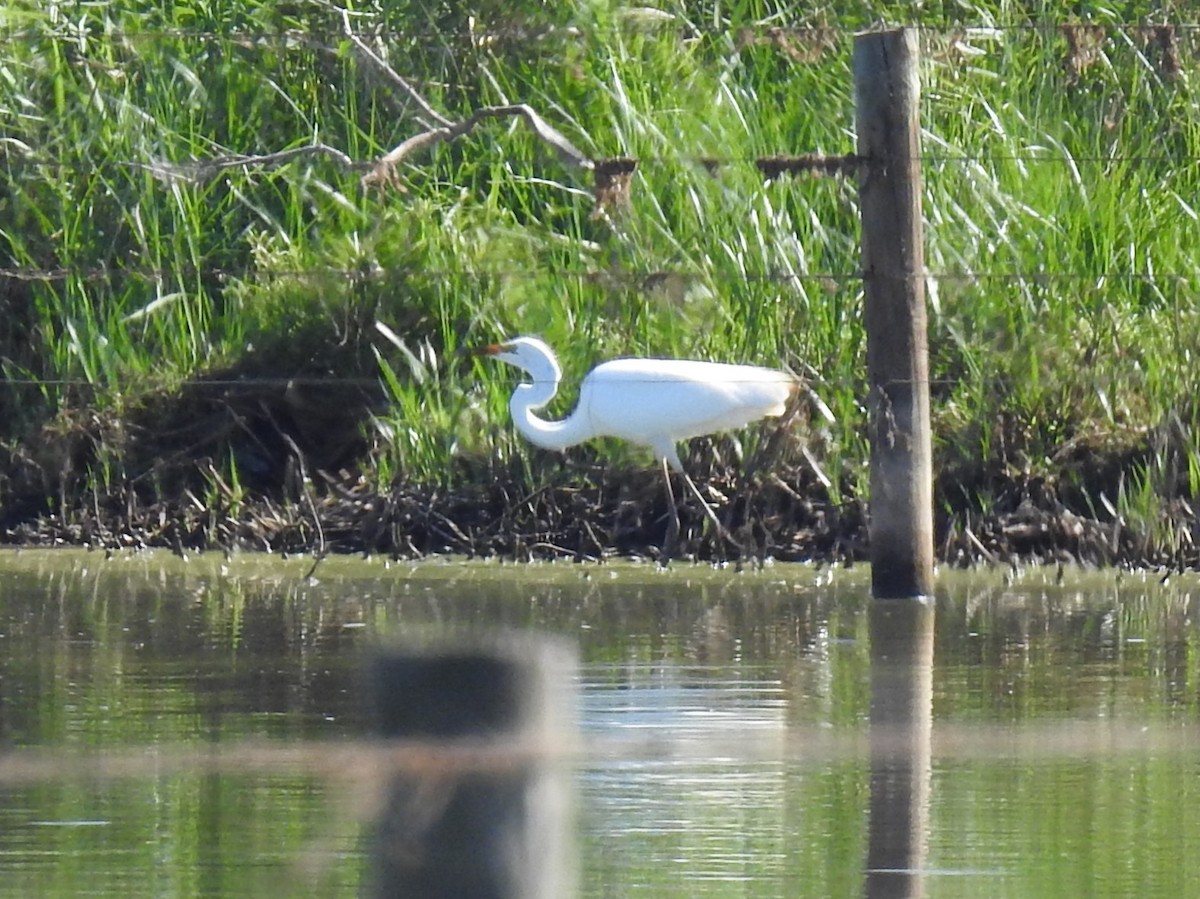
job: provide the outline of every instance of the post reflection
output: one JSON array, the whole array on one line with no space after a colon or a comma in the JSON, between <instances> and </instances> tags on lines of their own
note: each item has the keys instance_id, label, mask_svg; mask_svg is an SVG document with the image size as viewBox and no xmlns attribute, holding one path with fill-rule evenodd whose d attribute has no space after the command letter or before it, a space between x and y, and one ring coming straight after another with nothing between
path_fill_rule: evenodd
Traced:
<instances>
[{"instance_id":1,"label":"post reflection","mask_svg":"<svg viewBox=\"0 0 1200 899\"><path fill-rule=\"evenodd\" d=\"M868 850L866 866L865 895L871 899L882 897L918 897L923 895L930 784L934 610L932 600L878 600L872 603L870 618L871 666L870 737L871 769Z\"/></svg>"}]
</instances>

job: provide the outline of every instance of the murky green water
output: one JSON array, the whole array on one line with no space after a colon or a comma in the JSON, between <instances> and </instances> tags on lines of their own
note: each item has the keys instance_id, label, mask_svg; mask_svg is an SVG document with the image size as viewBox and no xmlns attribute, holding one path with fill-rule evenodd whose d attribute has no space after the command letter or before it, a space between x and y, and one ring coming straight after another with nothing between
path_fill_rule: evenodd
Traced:
<instances>
[{"instance_id":1,"label":"murky green water","mask_svg":"<svg viewBox=\"0 0 1200 899\"><path fill-rule=\"evenodd\" d=\"M693 569L429 563L411 567L330 559L306 582L307 560L128 558L12 551L0 557L0 896L355 896L363 868L362 826L371 804L359 781L321 765L321 752L348 744L364 727L357 664L377 638L503 626L565 634L578 645L583 675L580 720L588 753L575 772L583 897L862 896L885 812L901 816L909 861L902 888L929 896L1185 896L1200 882L1200 660L1193 604L1197 580L1096 576L1058 587L1051 572L1024 572L1013 583L945 574L936 606L932 677L918 683L932 701L932 720L906 735L917 759L902 789L883 795L872 736L872 700L892 684L872 663L872 623L863 573L782 567L746 574ZM201 750L248 746L245 764ZM270 756L286 747L310 747L310 760Z\"/></svg>"}]
</instances>

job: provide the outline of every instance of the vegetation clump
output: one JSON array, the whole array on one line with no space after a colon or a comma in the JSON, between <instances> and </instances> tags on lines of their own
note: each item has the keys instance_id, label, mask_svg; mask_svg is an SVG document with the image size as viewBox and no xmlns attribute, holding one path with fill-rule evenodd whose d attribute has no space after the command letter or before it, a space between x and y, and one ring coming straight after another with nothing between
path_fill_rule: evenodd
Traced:
<instances>
[{"instance_id":1,"label":"vegetation clump","mask_svg":"<svg viewBox=\"0 0 1200 899\"><path fill-rule=\"evenodd\" d=\"M850 57L855 28L891 19L922 26L924 186L938 542L946 561L1029 559L1196 566L1198 311L1200 113L1194 100L1198 35L1186 4L1088 6L1068 20L1054 4L996 0L913 22L910 6L858 0L815 11L768 3L573 4L367 5L226 3L45 5L19 0L0 11L0 528L9 541L378 552L564 555L654 554L666 526L655 470L625 446L601 444L558 457L523 445L506 420L510 373L483 368L460 350L517 333L538 333L559 349L570 381L597 361L621 355L661 355L786 366L805 378L813 400L788 427L694 442L688 465L750 554L846 561L865 555L865 375L856 190ZM684 533L694 556L719 557L727 552L692 509Z\"/></svg>"}]
</instances>

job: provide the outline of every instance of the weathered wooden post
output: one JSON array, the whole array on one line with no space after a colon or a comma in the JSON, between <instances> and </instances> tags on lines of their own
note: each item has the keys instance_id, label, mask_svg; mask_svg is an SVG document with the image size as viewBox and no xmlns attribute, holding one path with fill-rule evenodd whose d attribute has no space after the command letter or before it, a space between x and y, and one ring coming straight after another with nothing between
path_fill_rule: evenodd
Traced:
<instances>
[{"instance_id":1,"label":"weathered wooden post","mask_svg":"<svg viewBox=\"0 0 1200 899\"><path fill-rule=\"evenodd\" d=\"M868 367L868 429L871 442L870 531L873 594L877 598L931 596L933 588L932 477L923 247L919 116L918 31L912 28L857 34L854 49L858 143Z\"/></svg>"},{"instance_id":2,"label":"weathered wooden post","mask_svg":"<svg viewBox=\"0 0 1200 899\"><path fill-rule=\"evenodd\" d=\"M422 897L426 899L556 899L574 894L567 770L576 670L574 654L562 640L513 635L455 648L398 649L380 652L369 667L369 685L378 734L406 741L398 747L426 746L423 763L398 758L373 835L373 865L365 895L376 897Z\"/></svg>"}]
</instances>

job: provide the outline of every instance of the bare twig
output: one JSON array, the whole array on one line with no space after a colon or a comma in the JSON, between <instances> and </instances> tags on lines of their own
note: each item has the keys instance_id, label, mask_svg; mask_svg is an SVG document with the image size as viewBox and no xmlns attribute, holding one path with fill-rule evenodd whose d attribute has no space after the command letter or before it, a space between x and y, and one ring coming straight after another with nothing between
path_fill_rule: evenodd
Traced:
<instances>
[{"instance_id":1,"label":"bare twig","mask_svg":"<svg viewBox=\"0 0 1200 899\"><path fill-rule=\"evenodd\" d=\"M349 10L321 0L315 1L339 13L342 19L344 33L359 52L386 76L421 109L423 113L435 122L444 127L453 125L452 121L444 117L433 108L408 81L401 76L381 57L353 32Z\"/></svg>"},{"instance_id":2,"label":"bare twig","mask_svg":"<svg viewBox=\"0 0 1200 899\"><path fill-rule=\"evenodd\" d=\"M421 110L417 120L426 130L408 138L374 163L358 163L342 151L321 142L260 155L227 155L208 160L179 163L157 160L146 162L129 162L131 166L147 170L157 178L168 183L197 183L205 181L228 169L282 166L304 156L326 156L345 169L370 169L361 181L366 187L395 181L395 169L400 162L415 152L468 134L486 119L516 116L522 118L533 134L553 148L566 162L584 169L594 169L593 161L573 145L566 137L526 103L481 107L463 121L455 122L435 110L413 85L396 71L353 31L350 11L324 0L312 1L339 13L345 35L364 59L380 72ZM6 150L10 142L2 142ZM29 150L22 144L18 149Z\"/></svg>"},{"instance_id":3,"label":"bare twig","mask_svg":"<svg viewBox=\"0 0 1200 899\"><path fill-rule=\"evenodd\" d=\"M993 565L1000 565L1001 563L997 555L987 548L968 525L963 532L970 543L977 551Z\"/></svg>"},{"instance_id":4,"label":"bare twig","mask_svg":"<svg viewBox=\"0 0 1200 899\"><path fill-rule=\"evenodd\" d=\"M308 475L304 454L291 436L277 425L276 426L279 436L286 442L293 453L300 468L301 492L309 508L316 531L317 540L313 550L313 561L312 565L306 574L305 579L311 578L319 565L327 555L327 546L320 515L312 494L311 480Z\"/></svg>"},{"instance_id":5,"label":"bare twig","mask_svg":"<svg viewBox=\"0 0 1200 899\"><path fill-rule=\"evenodd\" d=\"M343 167L350 169L362 166L340 150L322 143L308 145L261 155L227 155L209 160L179 163L156 160L149 163L131 162L131 166L148 170L157 178L169 183L179 181L194 183L205 181L222 171L233 168L274 167L283 165L305 156L327 156Z\"/></svg>"},{"instance_id":6,"label":"bare twig","mask_svg":"<svg viewBox=\"0 0 1200 899\"><path fill-rule=\"evenodd\" d=\"M564 160L584 169L594 168L592 160L576 148L558 131L526 104L483 107L475 111L469 118L461 122L423 132L407 139L380 159L373 170L363 177L362 182L366 187L393 181L395 168L404 158L417 151L441 142L452 140L470 133L482 120L510 116L521 116L535 135L553 147Z\"/></svg>"},{"instance_id":7,"label":"bare twig","mask_svg":"<svg viewBox=\"0 0 1200 899\"><path fill-rule=\"evenodd\" d=\"M457 123L438 113L410 82L398 73L353 31L350 11L323 0L313 0L341 15L344 33L362 56L383 74L409 98L436 127L423 122L427 130L408 138L380 159L373 169L361 180L365 187L394 182L396 166L405 158L415 152L445 141L452 140L470 133L484 119L519 115L537 137L550 145L567 162L585 169L593 168L592 160L576 148L556 129L525 103L485 107L477 110L467 119Z\"/></svg>"}]
</instances>

